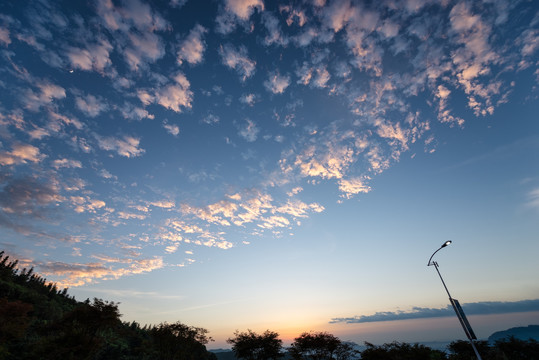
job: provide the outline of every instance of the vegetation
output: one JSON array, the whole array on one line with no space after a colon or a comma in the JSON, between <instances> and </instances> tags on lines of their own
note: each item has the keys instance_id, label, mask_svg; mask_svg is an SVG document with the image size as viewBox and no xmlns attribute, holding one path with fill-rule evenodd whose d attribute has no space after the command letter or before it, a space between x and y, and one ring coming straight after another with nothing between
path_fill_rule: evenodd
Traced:
<instances>
[{"instance_id":1,"label":"vegetation","mask_svg":"<svg viewBox=\"0 0 539 360\"><path fill-rule=\"evenodd\" d=\"M67 294L67 289L60 290L30 269L18 270L18 261L12 261L0 251L0 360L52 359L79 360L147 360L217 360L217 356L206 349L206 345L212 340L206 329L185 325L180 322L141 327L137 322L122 322L117 303L96 299L79 302ZM245 332L236 331L233 337L227 340L237 358L248 360L274 360L278 359L311 360L350 360L355 359L370 360L465 360L476 359L473 350L468 341L454 341L448 347L446 353L423 345L394 342L378 346L367 342L363 351L359 352L354 344L343 342L333 335L325 332L304 333L297 337L288 349L284 349L278 333L268 330L261 334L249 330ZM524 340L513 336L499 339L494 342L480 341L474 342L483 360L527 360L538 359L539 343L534 339Z\"/></svg>"},{"instance_id":2,"label":"vegetation","mask_svg":"<svg viewBox=\"0 0 539 360\"><path fill-rule=\"evenodd\" d=\"M357 352L350 344L344 343L338 338L331 334L324 332L318 332L316 333L304 333L295 339L289 350L292 357L296 360L330 360L334 359L339 360L347 360L356 358Z\"/></svg>"},{"instance_id":3,"label":"vegetation","mask_svg":"<svg viewBox=\"0 0 539 360\"><path fill-rule=\"evenodd\" d=\"M230 338L226 341L232 345L232 349L237 358L249 360L274 360L282 358L284 355L282 352L282 340L278 339L279 334L278 333L267 330L262 334L258 334L249 329L247 332L240 332L236 331L233 338Z\"/></svg>"},{"instance_id":4,"label":"vegetation","mask_svg":"<svg viewBox=\"0 0 539 360\"><path fill-rule=\"evenodd\" d=\"M384 344L380 346L376 346L370 343L365 342L366 349L361 352L361 360L391 360L395 359L404 360L436 360L447 359L445 353L441 351L432 349L426 346L419 344L413 344L394 342Z\"/></svg>"},{"instance_id":5,"label":"vegetation","mask_svg":"<svg viewBox=\"0 0 539 360\"><path fill-rule=\"evenodd\" d=\"M18 271L18 261L10 261L3 251L0 254L0 360L24 359L107 360L153 359L162 360L217 360L215 355L207 351L205 345L212 340L205 329L185 325L179 322L171 324L163 323L156 326L140 326L137 322L127 323L121 321L117 303L96 299L79 302L67 294L67 288L61 291L53 284L33 273L33 269Z\"/></svg>"}]
</instances>

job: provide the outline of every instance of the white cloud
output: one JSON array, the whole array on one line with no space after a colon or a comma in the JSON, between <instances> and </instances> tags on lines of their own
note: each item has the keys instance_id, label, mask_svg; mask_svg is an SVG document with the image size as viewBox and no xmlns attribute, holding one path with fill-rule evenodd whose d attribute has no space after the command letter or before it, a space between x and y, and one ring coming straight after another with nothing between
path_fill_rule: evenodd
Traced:
<instances>
[{"instance_id":1,"label":"white cloud","mask_svg":"<svg viewBox=\"0 0 539 360\"><path fill-rule=\"evenodd\" d=\"M179 126L178 126L174 124L170 124L164 123L163 126L167 131L169 133L174 136L178 136L180 132Z\"/></svg>"},{"instance_id":2,"label":"white cloud","mask_svg":"<svg viewBox=\"0 0 539 360\"><path fill-rule=\"evenodd\" d=\"M37 111L43 106L51 104L54 100L62 99L66 97L65 89L57 85L52 84L47 82L41 82L36 85L41 91L37 94L32 91L33 90L28 89L25 94L23 100L25 104L26 108L32 111Z\"/></svg>"},{"instance_id":3,"label":"white cloud","mask_svg":"<svg viewBox=\"0 0 539 360\"><path fill-rule=\"evenodd\" d=\"M359 177L360 178L342 179L339 180L339 190L344 193L344 197L349 198L353 195L360 193L367 193L371 191L371 187L365 184L365 178Z\"/></svg>"},{"instance_id":4,"label":"white cloud","mask_svg":"<svg viewBox=\"0 0 539 360\"><path fill-rule=\"evenodd\" d=\"M124 52L124 56L131 70L137 71L139 67L145 65L145 61L154 62L163 57L165 53L165 49L162 41L160 37L153 33L145 33L141 35L130 33L129 37L132 47L127 48Z\"/></svg>"},{"instance_id":5,"label":"white cloud","mask_svg":"<svg viewBox=\"0 0 539 360\"><path fill-rule=\"evenodd\" d=\"M264 11L264 4L262 0L225 0L226 5L226 9L235 15L242 20L248 20L255 10L256 8L260 11Z\"/></svg>"},{"instance_id":6,"label":"white cloud","mask_svg":"<svg viewBox=\"0 0 539 360\"><path fill-rule=\"evenodd\" d=\"M105 137L96 136L98 143L99 147L104 150L111 151L116 151L119 155L127 157L134 157L142 155L146 150L139 148L140 139L129 136L123 136L123 138Z\"/></svg>"},{"instance_id":7,"label":"white cloud","mask_svg":"<svg viewBox=\"0 0 539 360\"><path fill-rule=\"evenodd\" d=\"M143 97L146 99L151 99L166 108L179 113L184 108L191 108L191 105L193 94L190 88L190 84L184 74L178 73L174 78L176 84L170 84L160 89L156 92L155 97ZM139 92L139 99L141 96Z\"/></svg>"},{"instance_id":8,"label":"white cloud","mask_svg":"<svg viewBox=\"0 0 539 360\"><path fill-rule=\"evenodd\" d=\"M239 100L241 102L250 106L252 106L255 104L256 98L257 98L255 94L249 93L251 94L242 94L242 95Z\"/></svg>"},{"instance_id":9,"label":"white cloud","mask_svg":"<svg viewBox=\"0 0 539 360\"><path fill-rule=\"evenodd\" d=\"M104 101L104 99L100 98L99 99L93 95L90 94L83 97L76 97L75 102L77 108L85 114L90 117L95 117L104 111L108 109L108 105Z\"/></svg>"},{"instance_id":10,"label":"white cloud","mask_svg":"<svg viewBox=\"0 0 539 360\"><path fill-rule=\"evenodd\" d=\"M79 69L87 71L93 70L103 74L106 67L112 64L110 57L110 54L114 47L106 40L101 40L96 44L89 44L84 48L76 48L72 47L68 49L67 56L73 69Z\"/></svg>"},{"instance_id":11,"label":"white cloud","mask_svg":"<svg viewBox=\"0 0 539 360\"><path fill-rule=\"evenodd\" d=\"M253 121L249 119L246 119L246 124L245 124L241 127L239 131L239 135L247 141L252 142L256 141L259 131L259 129Z\"/></svg>"},{"instance_id":12,"label":"white cloud","mask_svg":"<svg viewBox=\"0 0 539 360\"><path fill-rule=\"evenodd\" d=\"M219 123L220 119L219 116L210 113L201 120L203 123L210 124L214 124Z\"/></svg>"},{"instance_id":13,"label":"white cloud","mask_svg":"<svg viewBox=\"0 0 539 360\"><path fill-rule=\"evenodd\" d=\"M281 75L277 72L273 72L269 74L269 78L264 82L264 86L265 86L267 90L275 94L282 94L285 90L290 84L290 77L287 75Z\"/></svg>"},{"instance_id":14,"label":"white cloud","mask_svg":"<svg viewBox=\"0 0 539 360\"><path fill-rule=\"evenodd\" d=\"M32 162L37 163L44 159L46 155L40 153L39 148L28 144L14 144L11 152L0 151L0 165L12 165L23 164L28 162Z\"/></svg>"},{"instance_id":15,"label":"white cloud","mask_svg":"<svg viewBox=\"0 0 539 360\"><path fill-rule=\"evenodd\" d=\"M58 159L53 161L52 166L57 169L62 168L82 168L82 166L81 162L77 160L73 160L64 158L65 159Z\"/></svg>"},{"instance_id":16,"label":"white cloud","mask_svg":"<svg viewBox=\"0 0 539 360\"><path fill-rule=\"evenodd\" d=\"M201 63L203 59L203 55L206 48L206 45L203 39L203 35L207 32L207 29L202 26L198 24L190 31L188 36L180 43L179 48L177 55L177 60L180 65L185 61L191 64L196 64Z\"/></svg>"},{"instance_id":17,"label":"white cloud","mask_svg":"<svg viewBox=\"0 0 539 360\"><path fill-rule=\"evenodd\" d=\"M101 279L106 280L118 279L124 276L148 272L165 267L162 257L156 257L144 259L139 259L125 258L127 259L94 256L101 262L87 263L71 263L55 262L43 263L38 265L41 272L47 276L55 276L61 279L55 283L60 287L74 287L96 282Z\"/></svg>"},{"instance_id":18,"label":"white cloud","mask_svg":"<svg viewBox=\"0 0 539 360\"><path fill-rule=\"evenodd\" d=\"M226 44L220 47L219 51L223 64L228 67L235 70L240 74L242 82L253 75L255 71L256 62L248 57L247 50L245 46L241 45L237 48L230 44Z\"/></svg>"}]
</instances>

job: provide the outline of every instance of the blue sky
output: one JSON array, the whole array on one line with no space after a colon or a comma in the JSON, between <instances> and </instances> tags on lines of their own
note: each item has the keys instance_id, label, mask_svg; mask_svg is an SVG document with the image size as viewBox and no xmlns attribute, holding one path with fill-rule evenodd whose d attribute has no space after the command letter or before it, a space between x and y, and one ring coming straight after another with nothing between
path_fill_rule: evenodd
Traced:
<instances>
[{"instance_id":1,"label":"blue sky","mask_svg":"<svg viewBox=\"0 0 539 360\"><path fill-rule=\"evenodd\" d=\"M448 301L434 269L425 266L429 256L448 238L454 243L436 255L453 296L471 312L470 320L480 338L497 330L539 322L538 245L539 190L538 55L539 12L534 1L323 1L265 2L261 0L187 1L101 0L90 2L33 0L0 4L0 247L83 300L93 296L120 302L124 320L151 323L179 321L208 329L220 348L235 330L278 331L287 341L307 330L324 330L357 342L444 340L463 337L456 318L445 315Z\"/></svg>"}]
</instances>

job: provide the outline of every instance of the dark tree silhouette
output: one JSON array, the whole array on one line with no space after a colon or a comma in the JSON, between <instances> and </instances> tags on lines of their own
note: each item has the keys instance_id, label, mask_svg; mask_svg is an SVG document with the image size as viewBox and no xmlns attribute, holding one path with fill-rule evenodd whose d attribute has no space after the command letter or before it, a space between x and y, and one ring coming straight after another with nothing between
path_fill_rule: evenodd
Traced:
<instances>
[{"instance_id":1,"label":"dark tree silhouette","mask_svg":"<svg viewBox=\"0 0 539 360\"><path fill-rule=\"evenodd\" d=\"M451 360L462 360L475 359L477 358L473 349L469 341L459 340L450 343L447 347L450 353L449 358ZM491 348L489 346L487 341L475 341L474 343L481 357L485 359L489 359L490 357Z\"/></svg>"},{"instance_id":2,"label":"dark tree silhouette","mask_svg":"<svg viewBox=\"0 0 539 360\"><path fill-rule=\"evenodd\" d=\"M357 352L350 344L344 343L338 338L331 334L325 332L305 333L296 338L289 349L289 351L294 360L343 360L356 359Z\"/></svg>"},{"instance_id":3,"label":"dark tree silhouette","mask_svg":"<svg viewBox=\"0 0 539 360\"><path fill-rule=\"evenodd\" d=\"M197 360L212 359L216 356L207 352L204 345L213 340L207 336L208 331L206 329L189 326L178 322L172 324L164 323L151 328L149 332L151 336L156 357L163 360L171 360L175 359L188 360Z\"/></svg>"},{"instance_id":4,"label":"dark tree silhouette","mask_svg":"<svg viewBox=\"0 0 539 360\"><path fill-rule=\"evenodd\" d=\"M365 342L366 349L361 352L361 359L364 360L443 360L448 358L445 353L438 350L434 350L429 347L419 344L413 344L394 342L385 344L378 346Z\"/></svg>"},{"instance_id":5,"label":"dark tree silhouette","mask_svg":"<svg viewBox=\"0 0 539 360\"><path fill-rule=\"evenodd\" d=\"M533 339L526 341L511 336L511 337L504 339L496 341L494 347L497 358L495 359L506 359L511 360L515 359L524 360L533 360L539 358L539 342Z\"/></svg>"},{"instance_id":6,"label":"dark tree silhouette","mask_svg":"<svg viewBox=\"0 0 539 360\"><path fill-rule=\"evenodd\" d=\"M258 334L249 329L247 332L240 332L236 331L233 338L229 338L227 342L232 345L232 349L236 356L241 359L252 360L267 360L278 359L284 356L282 352L282 340L278 339L279 334L278 333L267 330L262 334Z\"/></svg>"},{"instance_id":7,"label":"dark tree silhouette","mask_svg":"<svg viewBox=\"0 0 539 360\"><path fill-rule=\"evenodd\" d=\"M12 261L0 250L0 360L57 360L173 360L216 360L216 356L206 350L205 346L211 339L205 329L185 325L178 322L173 324L164 323L153 327L141 327L137 322L127 323L122 322L117 303L96 299L79 302L67 294L67 289L59 291L56 286L33 272L33 268L18 270L16 260Z\"/></svg>"}]
</instances>

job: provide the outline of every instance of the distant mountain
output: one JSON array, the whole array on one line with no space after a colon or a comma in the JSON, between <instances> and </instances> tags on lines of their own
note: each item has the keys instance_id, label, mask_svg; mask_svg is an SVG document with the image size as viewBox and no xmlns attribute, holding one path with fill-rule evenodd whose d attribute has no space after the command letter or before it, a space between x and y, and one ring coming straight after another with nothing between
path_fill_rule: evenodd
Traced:
<instances>
[{"instance_id":1,"label":"distant mountain","mask_svg":"<svg viewBox=\"0 0 539 360\"><path fill-rule=\"evenodd\" d=\"M526 340L533 339L539 341L539 325L530 325L526 327L516 327L508 329L503 331L499 331L492 334L488 339L489 343L493 343L497 340L508 338L512 336L518 339L522 340Z\"/></svg>"}]
</instances>

